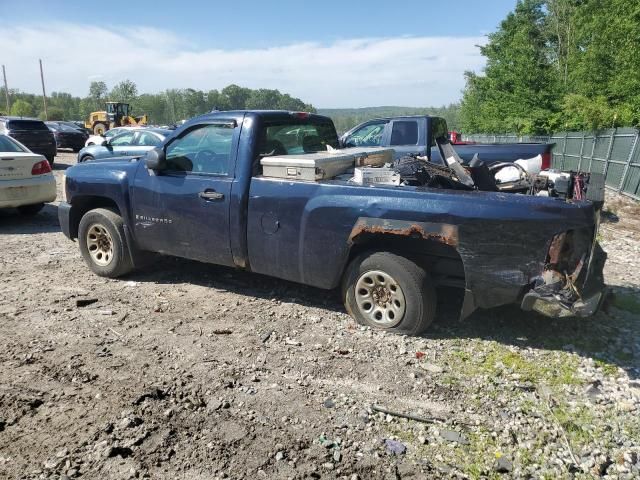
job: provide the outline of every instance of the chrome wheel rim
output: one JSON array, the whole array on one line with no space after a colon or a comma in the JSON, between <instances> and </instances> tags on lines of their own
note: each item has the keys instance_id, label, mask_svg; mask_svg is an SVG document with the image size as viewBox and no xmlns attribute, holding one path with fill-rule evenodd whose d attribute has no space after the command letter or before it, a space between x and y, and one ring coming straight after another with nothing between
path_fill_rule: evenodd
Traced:
<instances>
[{"instance_id":1,"label":"chrome wheel rim","mask_svg":"<svg viewBox=\"0 0 640 480\"><path fill-rule=\"evenodd\" d=\"M92 224L87 231L86 238L87 248L91 258L94 263L100 266L106 266L110 264L113 259L113 241L111 236L107 229L102 224Z\"/></svg>"},{"instance_id":2,"label":"chrome wheel rim","mask_svg":"<svg viewBox=\"0 0 640 480\"><path fill-rule=\"evenodd\" d=\"M394 278L387 273L382 271L375 270L363 273L357 280L355 288L355 297L358 309L361 314L370 321L377 326L387 328L393 327L400 323L406 311L406 303L404 294L401 288Z\"/></svg>"}]
</instances>

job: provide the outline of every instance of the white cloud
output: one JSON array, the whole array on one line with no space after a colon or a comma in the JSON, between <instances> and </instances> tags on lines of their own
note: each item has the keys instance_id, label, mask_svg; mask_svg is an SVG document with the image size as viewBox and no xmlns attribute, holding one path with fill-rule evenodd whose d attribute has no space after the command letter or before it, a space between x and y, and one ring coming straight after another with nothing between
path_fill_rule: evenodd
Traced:
<instances>
[{"instance_id":1,"label":"white cloud","mask_svg":"<svg viewBox=\"0 0 640 480\"><path fill-rule=\"evenodd\" d=\"M485 37L411 37L346 39L327 44L311 42L297 43L283 46L248 49L215 49L199 48L168 31L145 27L128 29L122 34L115 28L103 28L72 24L55 24L38 27L9 27L0 30L0 62L6 65L10 88L31 92L40 91L38 59L43 59L48 91L63 91L85 96L91 80L101 79L110 86L127 77L137 83L140 92L156 92L169 88L219 89L231 83L253 88L275 88L321 107L351 107L381 105L434 106L458 100L464 84L463 75L464 70L480 70L485 63L476 46L485 42Z\"/></svg>"}]
</instances>

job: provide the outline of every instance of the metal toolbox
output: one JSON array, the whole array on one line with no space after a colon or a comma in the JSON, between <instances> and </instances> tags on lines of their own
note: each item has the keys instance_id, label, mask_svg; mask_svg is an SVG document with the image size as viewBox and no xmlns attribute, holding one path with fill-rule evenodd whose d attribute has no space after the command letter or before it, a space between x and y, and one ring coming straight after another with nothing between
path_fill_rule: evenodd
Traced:
<instances>
[{"instance_id":1,"label":"metal toolbox","mask_svg":"<svg viewBox=\"0 0 640 480\"><path fill-rule=\"evenodd\" d=\"M329 179L346 172L349 169L354 167L355 156L351 154L321 152L307 154L266 157L261 160L264 176L272 177L305 180L314 181L318 180Z\"/></svg>"},{"instance_id":2,"label":"metal toolbox","mask_svg":"<svg viewBox=\"0 0 640 480\"><path fill-rule=\"evenodd\" d=\"M381 166L393 160L393 150L373 147L354 147L356 148L337 149L326 152L274 156L261 159L261 164L263 168L263 175L269 177L297 179L313 181L333 178L357 166Z\"/></svg>"}]
</instances>

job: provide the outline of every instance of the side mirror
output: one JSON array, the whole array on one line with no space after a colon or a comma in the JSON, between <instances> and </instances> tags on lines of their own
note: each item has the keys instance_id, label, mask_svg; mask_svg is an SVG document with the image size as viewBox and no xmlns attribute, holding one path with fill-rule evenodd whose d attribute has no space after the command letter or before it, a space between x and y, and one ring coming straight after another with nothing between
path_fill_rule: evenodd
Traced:
<instances>
[{"instance_id":1,"label":"side mirror","mask_svg":"<svg viewBox=\"0 0 640 480\"><path fill-rule=\"evenodd\" d=\"M157 147L149 151L148 151L145 157L145 164L147 169L155 171L160 171L166 168L166 161L164 149Z\"/></svg>"},{"instance_id":2,"label":"side mirror","mask_svg":"<svg viewBox=\"0 0 640 480\"><path fill-rule=\"evenodd\" d=\"M343 137L339 137L338 141L338 145L340 149L345 148L344 135Z\"/></svg>"}]
</instances>

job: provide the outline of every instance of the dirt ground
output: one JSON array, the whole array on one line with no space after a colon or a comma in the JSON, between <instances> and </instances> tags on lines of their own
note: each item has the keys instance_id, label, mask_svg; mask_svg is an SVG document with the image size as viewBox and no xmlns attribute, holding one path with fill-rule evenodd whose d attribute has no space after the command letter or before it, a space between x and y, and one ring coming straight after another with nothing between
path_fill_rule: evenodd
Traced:
<instances>
[{"instance_id":1,"label":"dirt ground","mask_svg":"<svg viewBox=\"0 0 640 480\"><path fill-rule=\"evenodd\" d=\"M95 277L83 263L77 247L60 233L55 202L34 218L24 218L13 212L0 213L0 478L92 479L337 478L353 479L442 478L636 478L640 477L640 208L632 201L611 195L600 236L609 256L605 277L616 293L608 310L588 319L551 320L510 307L477 312L463 323L456 320L459 299L449 291L442 292L437 321L427 336L414 338L386 334L359 327L344 312L338 294L214 266L161 257L153 265L118 281ZM60 185L64 169L76 162L71 152L57 156L56 176ZM412 420L395 416L395 412L418 416Z\"/></svg>"}]
</instances>

